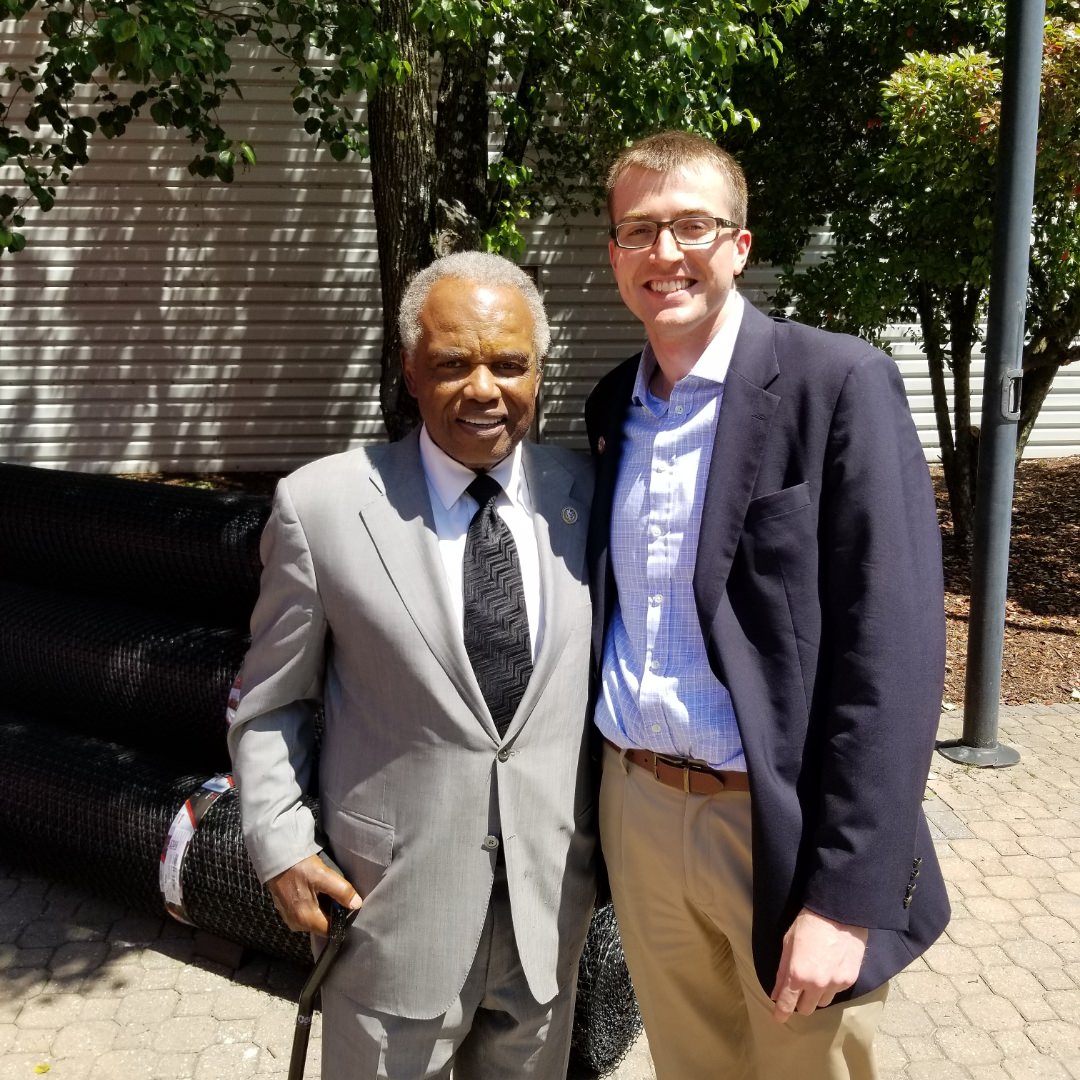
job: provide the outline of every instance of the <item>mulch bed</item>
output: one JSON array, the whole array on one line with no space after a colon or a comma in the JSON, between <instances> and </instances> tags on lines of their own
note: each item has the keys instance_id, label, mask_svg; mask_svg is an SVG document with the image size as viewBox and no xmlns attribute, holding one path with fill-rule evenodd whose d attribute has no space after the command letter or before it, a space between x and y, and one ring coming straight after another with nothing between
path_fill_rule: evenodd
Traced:
<instances>
[{"instance_id":1,"label":"mulch bed","mask_svg":"<svg viewBox=\"0 0 1080 1080\"><path fill-rule=\"evenodd\" d=\"M1066 458L1022 461L1016 475L1002 670L1001 701L1005 704L1045 704L1080 701L1080 455ZM969 610L970 571L968 559L952 541L951 520L938 468L935 475L943 537L946 588L947 666L944 702L961 707L964 697Z\"/></svg>"}]
</instances>

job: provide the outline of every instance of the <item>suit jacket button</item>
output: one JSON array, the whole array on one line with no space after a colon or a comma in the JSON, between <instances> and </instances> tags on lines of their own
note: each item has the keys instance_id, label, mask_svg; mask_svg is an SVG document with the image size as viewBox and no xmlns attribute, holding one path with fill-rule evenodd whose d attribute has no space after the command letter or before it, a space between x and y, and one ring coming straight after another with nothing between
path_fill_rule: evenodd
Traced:
<instances>
[{"instance_id":1,"label":"suit jacket button","mask_svg":"<svg viewBox=\"0 0 1080 1080\"><path fill-rule=\"evenodd\" d=\"M511 755L509 750L504 748L498 751L497 757L500 762L504 762L508 761Z\"/></svg>"},{"instance_id":2,"label":"suit jacket button","mask_svg":"<svg viewBox=\"0 0 1080 1080\"><path fill-rule=\"evenodd\" d=\"M485 850L492 851L496 850L500 844L499 838L493 835L487 835L482 842L482 846Z\"/></svg>"}]
</instances>

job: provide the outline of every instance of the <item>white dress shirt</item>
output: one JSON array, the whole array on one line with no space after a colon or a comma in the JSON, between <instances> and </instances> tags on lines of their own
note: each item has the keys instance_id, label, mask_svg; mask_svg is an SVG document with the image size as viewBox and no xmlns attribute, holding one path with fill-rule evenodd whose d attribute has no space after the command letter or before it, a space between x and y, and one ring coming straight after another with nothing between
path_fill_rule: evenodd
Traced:
<instances>
[{"instance_id":1,"label":"white dress shirt","mask_svg":"<svg viewBox=\"0 0 1080 1080\"><path fill-rule=\"evenodd\" d=\"M450 457L433 442L425 426L421 430L419 446L447 583L459 627L464 624L463 581L463 563L467 531L479 505L466 491L477 473ZM510 454L490 470L490 474L504 489L495 502L496 512L509 527L516 545L523 584L533 658L535 662L543 636L544 622L538 549L532 517L532 505L521 460L521 448L519 443Z\"/></svg>"},{"instance_id":2,"label":"white dress shirt","mask_svg":"<svg viewBox=\"0 0 1080 1080\"><path fill-rule=\"evenodd\" d=\"M622 748L637 747L674 757L703 761L717 768L745 770L745 758L729 692L711 671L693 591L693 577L699 549L709 542L700 534L703 501L727 371L742 317L744 300L733 292L734 308L717 335L711 340L689 374L675 383L668 401L656 397L648 387L657 363L649 345L643 352L627 417L612 512L610 551L619 597L605 638L595 722L605 737Z\"/></svg>"}]
</instances>

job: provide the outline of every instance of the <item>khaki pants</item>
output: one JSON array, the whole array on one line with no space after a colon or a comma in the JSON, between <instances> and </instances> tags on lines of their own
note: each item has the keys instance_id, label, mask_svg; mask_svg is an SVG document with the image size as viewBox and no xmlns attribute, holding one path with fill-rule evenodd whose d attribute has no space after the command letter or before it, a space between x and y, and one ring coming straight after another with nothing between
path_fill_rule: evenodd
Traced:
<instances>
[{"instance_id":1,"label":"khaki pants","mask_svg":"<svg viewBox=\"0 0 1080 1080\"><path fill-rule=\"evenodd\" d=\"M811 1016L795 1014L785 1026L772 1020L772 1003L756 976L751 950L752 898L750 795L726 791L710 797L685 794L662 785L646 770L625 762L616 750L606 745L600 808L601 837L623 944L659 1080L873 1080L877 1076L871 1045L887 992L887 985L854 1001L821 1009Z\"/></svg>"}]
</instances>

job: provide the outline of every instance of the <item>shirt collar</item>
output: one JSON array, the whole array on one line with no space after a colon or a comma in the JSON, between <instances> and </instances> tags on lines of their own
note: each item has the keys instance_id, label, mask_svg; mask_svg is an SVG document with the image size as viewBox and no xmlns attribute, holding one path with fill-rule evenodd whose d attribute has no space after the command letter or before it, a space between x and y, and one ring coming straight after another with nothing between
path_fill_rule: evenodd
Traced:
<instances>
[{"instance_id":1,"label":"shirt collar","mask_svg":"<svg viewBox=\"0 0 1080 1080\"><path fill-rule=\"evenodd\" d=\"M687 377L696 377L722 386L729 367L743 314L745 302L741 295L734 289L730 295L731 310L718 331L710 340ZM648 386L658 363L651 345L647 342L640 358L632 396L634 404L640 405L649 400Z\"/></svg>"},{"instance_id":2,"label":"shirt collar","mask_svg":"<svg viewBox=\"0 0 1080 1080\"><path fill-rule=\"evenodd\" d=\"M476 476L476 472L452 458L434 443L425 426L421 429L419 444L421 459L426 479L445 509L450 510L459 500ZM521 460L521 447L519 442L509 455L488 471L493 478L499 482L510 501L516 504L522 504L522 488L524 477Z\"/></svg>"}]
</instances>

